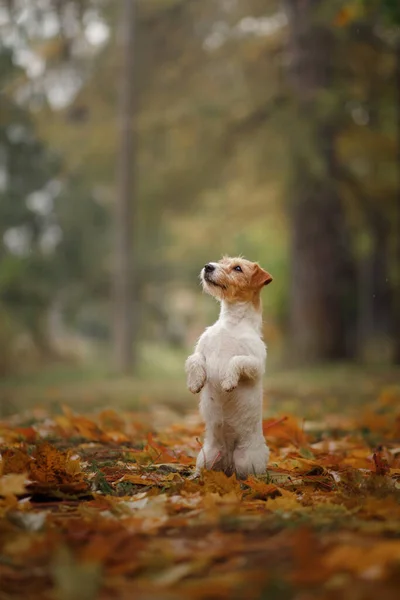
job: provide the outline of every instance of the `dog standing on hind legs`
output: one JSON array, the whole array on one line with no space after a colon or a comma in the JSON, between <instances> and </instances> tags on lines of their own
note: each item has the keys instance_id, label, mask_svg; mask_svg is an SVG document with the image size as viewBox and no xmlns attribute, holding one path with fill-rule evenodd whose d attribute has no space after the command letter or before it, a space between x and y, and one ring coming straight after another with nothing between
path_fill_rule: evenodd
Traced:
<instances>
[{"instance_id":1,"label":"dog standing on hind legs","mask_svg":"<svg viewBox=\"0 0 400 600\"><path fill-rule=\"evenodd\" d=\"M207 263L200 274L204 291L218 299L221 304L220 317L213 326L207 328L198 341L194 352L186 361L187 384L190 391L195 394L201 392L200 411L206 425L205 442L197 458L196 473L204 468L224 471L228 475L235 473L240 479L252 474L265 474L270 452L265 442L262 429L262 407L263 395L262 380L265 369L266 349L261 337L262 313L260 293L263 287L272 281L272 277L257 264L241 258L224 258L217 263Z\"/></svg>"}]
</instances>

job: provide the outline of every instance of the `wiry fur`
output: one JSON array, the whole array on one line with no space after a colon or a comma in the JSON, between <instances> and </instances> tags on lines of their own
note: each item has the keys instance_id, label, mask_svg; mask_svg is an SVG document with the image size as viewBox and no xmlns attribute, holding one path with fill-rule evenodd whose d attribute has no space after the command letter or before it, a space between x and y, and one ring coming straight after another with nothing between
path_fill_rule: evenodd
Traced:
<instances>
[{"instance_id":1,"label":"wiry fur","mask_svg":"<svg viewBox=\"0 0 400 600\"><path fill-rule=\"evenodd\" d=\"M243 478L250 474L261 474L265 472L269 454L262 431L262 378L265 370L266 348L261 337L262 320L260 294L262 287L272 281L272 277L256 264L241 258L224 258L218 263L208 263L215 269L211 274L202 269L201 278L204 290L221 301L221 311L218 321L206 330L200 338L193 353L186 361L187 382L189 390L194 393L201 392L200 410L206 425L205 443L197 458L197 473L203 468L221 470L229 474L236 472L237 476ZM239 265L242 271L235 270Z\"/></svg>"}]
</instances>

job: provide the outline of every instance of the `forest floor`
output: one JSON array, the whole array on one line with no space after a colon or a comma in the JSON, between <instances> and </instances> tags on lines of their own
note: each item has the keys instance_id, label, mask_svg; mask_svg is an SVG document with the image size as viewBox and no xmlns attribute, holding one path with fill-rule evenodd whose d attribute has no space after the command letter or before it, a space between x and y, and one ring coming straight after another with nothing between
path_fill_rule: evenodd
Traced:
<instances>
[{"instance_id":1,"label":"forest floor","mask_svg":"<svg viewBox=\"0 0 400 600\"><path fill-rule=\"evenodd\" d=\"M65 370L1 382L0 388L3 416L0 422L0 599L53 600L204 599L333 600L338 598L396 600L400 586L400 372L387 370L337 367L320 370L270 374L266 384L264 432L272 451L267 475L241 481L213 472L204 472L200 478L192 479L195 458L201 447L203 428L197 412L196 399L187 394L180 378L156 382L123 380Z\"/></svg>"}]
</instances>

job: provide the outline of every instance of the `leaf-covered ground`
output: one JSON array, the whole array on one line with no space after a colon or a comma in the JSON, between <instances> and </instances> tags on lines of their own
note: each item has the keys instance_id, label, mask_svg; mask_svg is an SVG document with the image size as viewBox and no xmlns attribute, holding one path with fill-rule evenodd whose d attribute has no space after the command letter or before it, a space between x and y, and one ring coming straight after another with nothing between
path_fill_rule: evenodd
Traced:
<instances>
[{"instance_id":1,"label":"leaf-covered ground","mask_svg":"<svg viewBox=\"0 0 400 600\"><path fill-rule=\"evenodd\" d=\"M193 479L194 460L201 446L203 428L196 411L179 418L158 410L134 413L107 410L85 417L65 407L60 415L38 410L0 421L0 598L34 600L155 599L290 599L398 599L400 586L400 397L395 388L383 390L369 406L311 421L298 421L294 416L277 414L264 420L264 431L272 452L267 476L241 482L214 472L205 472L200 479Z\"/></svg>"}]
</instances>

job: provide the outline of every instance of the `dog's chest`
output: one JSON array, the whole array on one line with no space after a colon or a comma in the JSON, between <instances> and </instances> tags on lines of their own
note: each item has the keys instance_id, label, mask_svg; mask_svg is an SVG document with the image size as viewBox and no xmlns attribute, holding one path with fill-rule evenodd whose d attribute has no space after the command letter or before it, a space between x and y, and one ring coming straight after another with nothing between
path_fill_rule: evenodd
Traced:
<instances>
[{"instance_id":1,"label":"dog's chest","mask_svg":"<svg viewBox=\"0 0 400 600\"><path fill-rule=\"evenodd\" d=\"M260 337L254 329L245 325L230 328L218 322L207 330L204 352L207 364L219 364L227 362L233 357L238 355L255 356L261 360L265 359L266 350L263 342Z\"/></svg>"}]
</instances>

